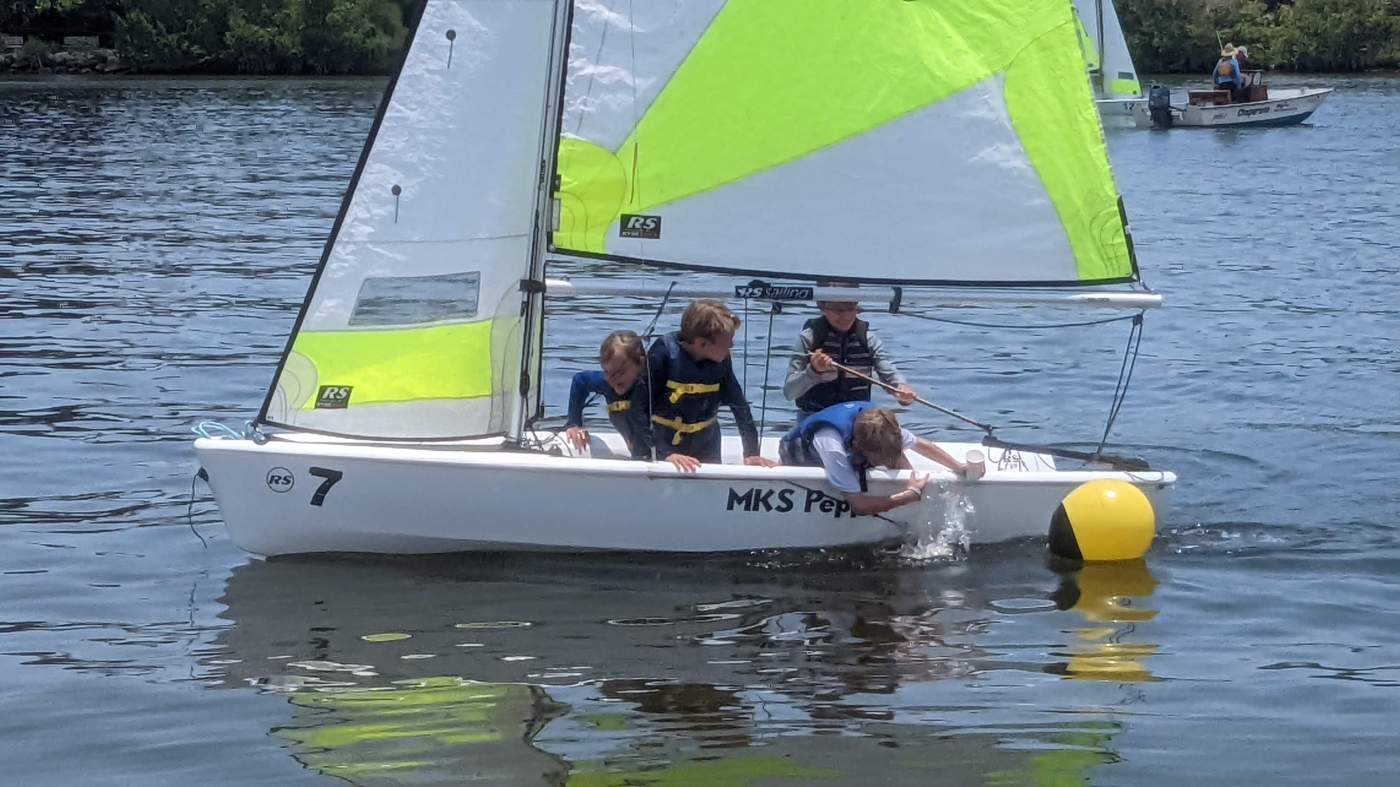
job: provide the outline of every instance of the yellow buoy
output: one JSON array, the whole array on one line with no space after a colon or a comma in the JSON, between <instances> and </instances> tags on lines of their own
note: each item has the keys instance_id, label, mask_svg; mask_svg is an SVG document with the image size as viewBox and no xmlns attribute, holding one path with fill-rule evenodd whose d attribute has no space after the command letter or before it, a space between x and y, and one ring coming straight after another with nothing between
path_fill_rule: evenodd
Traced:
<instances>
[{"instance_id":1,"label":"yellow buoy","mask_svg":"<svg viewBox=\"0 0 1400 787\"><path fill-rule=\"evenodd\" d=\"M1125 481L1104 479L1087 482L1074 489L1064 498L1052 517L1049 532L1049 546L1052 553L1063 558L1088 561L1115 561L1141 558L1150 547L1155 534L1155 513L1146 495L1134 485Z\"/></svg>"}]
</instances>

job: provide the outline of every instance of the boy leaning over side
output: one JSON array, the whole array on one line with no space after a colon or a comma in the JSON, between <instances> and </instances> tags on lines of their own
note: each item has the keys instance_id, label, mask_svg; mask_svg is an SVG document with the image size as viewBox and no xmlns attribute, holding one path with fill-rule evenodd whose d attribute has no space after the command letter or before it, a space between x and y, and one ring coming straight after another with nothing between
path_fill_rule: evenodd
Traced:
<instances>
[{"instance_id":1,"label":"boy leaning over side","mask_svg":"<svg viewBox=\"0 0 1400 787\"><path fill-rule=\"evenodd\" d=\"M650 425L638 419L634 406L645 386L637 385L645 367L645 351L640 337L630 329L612 332L602 343L599 356L600 370L579 372L572 377L565 434L574 449L581 453L588 447L590 436L584 425L583 412L590 395L601 395L606 403L609 420L626 442L633 459L649 458L649 452L642 452L640 446L649 445L649 440L638 440L638 432L649 431ZM639 409L645 410L646 404L642 398Z\"/></svg>"},{"instance_id":2,"label":"boy leaning over side","mask_svg":"<svg viewBox=\"0 0 1400 787\"><path fill-rule=\"evenodd\" d=\"M680 330L658 338L650 348L648 355L651 413L650 448L654 447L657 459L665 459L682 471L693 472L703 463L721 462L721 430L716 422L720 404L730 407L742 440L745 465L772 467L777 463L759 456L759 434L744 393L734 373L730 354L740 319L719 301L700 299L691 303L683 314Z\"/></svg>"}]
</instances>

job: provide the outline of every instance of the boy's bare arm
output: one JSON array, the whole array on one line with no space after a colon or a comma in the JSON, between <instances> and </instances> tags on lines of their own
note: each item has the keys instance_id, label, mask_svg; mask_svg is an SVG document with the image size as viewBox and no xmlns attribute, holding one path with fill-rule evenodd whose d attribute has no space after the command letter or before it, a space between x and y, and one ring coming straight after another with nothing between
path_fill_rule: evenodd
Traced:
<instances>
[{"instance_id":1,"label":"boy's bare arm","mask_svg":"<svg viewBox=\"0 0 1400 787\"><path fill-rule=\"evenodd\" d=\"M960 475L964 475L967 467L934 443L920 436L917 440L915 450L922 455L939 463Z\"/></svg>"}]
</instances>

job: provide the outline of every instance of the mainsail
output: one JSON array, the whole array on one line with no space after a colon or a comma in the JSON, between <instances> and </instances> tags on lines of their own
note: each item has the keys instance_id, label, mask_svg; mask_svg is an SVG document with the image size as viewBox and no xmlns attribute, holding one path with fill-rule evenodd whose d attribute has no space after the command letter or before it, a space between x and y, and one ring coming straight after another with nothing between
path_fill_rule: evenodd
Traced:
<instances>
[{"instance_id":1,"label":"mainsail","mask_svg":"<svg viewBox=\"0 0 1400 787\"><path fill-rule=\"evenodd\" d=\"M1142 91L1113 2L1109 0L1074 0L1074 7L1080 22L1083 49L1096 93L1099 98L1114 99L1141 98Z\"/></svg>"},{"instance_id":2,"label":"mainsail","mask_svg":"<svg viewBox=\"0 0 1400 787\"><path fill-rule=\"evenodd\" d=\"M871 0L578 0L574 3L557 168L558 226L552 237L552 252L742 274L914 284L981 285L1081 285L1134 281L1137 276L1098 119L1086 81L1074 10L1061 0L961 0L954 2Z\"/></svg>"},{"instance_id":3,"label":"mainsail","mask_svg":"<svg viewBox=\"0 0 1400 787\"><path fill-rule=\"evenodd\" d=\"M554 0L430 0L423 10L408 51L378 117L260 418L262 423L349 436L426 439L498 434L510 429L522 380L522 279L530 279L548 95L556 8Z\"/></svg>"}]
</instances>

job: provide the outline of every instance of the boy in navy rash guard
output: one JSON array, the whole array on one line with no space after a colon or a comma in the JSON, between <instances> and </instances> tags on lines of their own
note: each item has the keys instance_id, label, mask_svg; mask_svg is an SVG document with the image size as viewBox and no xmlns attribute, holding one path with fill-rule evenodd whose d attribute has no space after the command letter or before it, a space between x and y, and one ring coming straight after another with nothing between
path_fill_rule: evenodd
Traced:
<instances>
[{"instance_id":1,"label":"boy in navy rash guard","mask_svg":"<svg viewBox=\"0 0 1400 787\"><path fill-rule=\"evenodd\" d=\"M640 337L633 332L624 330L611 333L600 346L600 370L579 372L572 378L565 435L576 451L582 453L589 446L589 435L583 424L583 410L590 396L596 394L602 396L607 405L609 420L626 441L633 458L650 459L642 450L647 443L635 439L639 429L651 429L646 419L646 400L642 398L640 406L634 409L633 402L641 385L637 385L645 365L645 353Z\"/></svg>"}]
</instances>

